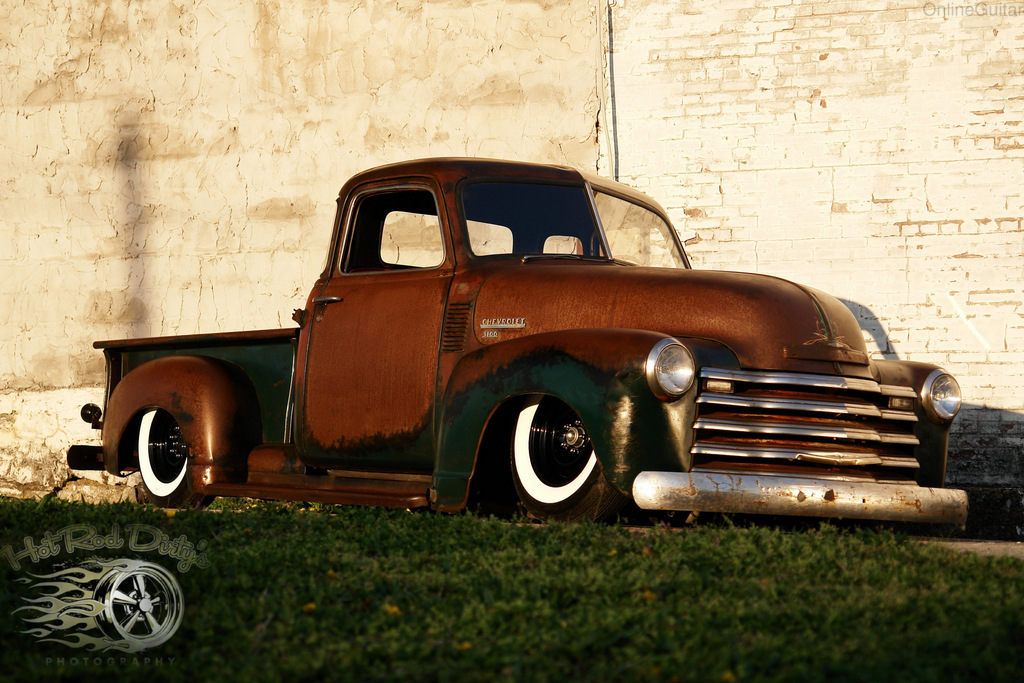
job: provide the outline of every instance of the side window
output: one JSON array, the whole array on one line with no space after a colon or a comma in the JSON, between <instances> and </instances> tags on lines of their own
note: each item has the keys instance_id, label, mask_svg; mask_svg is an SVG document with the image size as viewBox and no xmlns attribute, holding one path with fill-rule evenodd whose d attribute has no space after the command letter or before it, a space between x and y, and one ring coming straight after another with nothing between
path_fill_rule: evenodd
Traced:
<instances>
[{"instance_id":1,"label":"side window","mask_svg":"<svg viewBox=\"0 0 1024 683\"><path fill-rule=\"evenodd\" d=\"M645 208L614 196L598 192L595 196L596 207L606 234L613 258L643 266L685 268L686 264L671 236L672 229L660 216Z\"/></svg>"},{"instance_id":2,"label":"side window","mask_svg":"<svg viewBox=\"0 0 1024 683\"><path fill-rule=\"evenodd\" d=\"M371 194L359 199L344 267L347 272L371 270L387 270L413 268L431 268L439 266L445 260L441 227L435 200L431 191L418 189L402 189Z\"/></svg>"}]
</instances>

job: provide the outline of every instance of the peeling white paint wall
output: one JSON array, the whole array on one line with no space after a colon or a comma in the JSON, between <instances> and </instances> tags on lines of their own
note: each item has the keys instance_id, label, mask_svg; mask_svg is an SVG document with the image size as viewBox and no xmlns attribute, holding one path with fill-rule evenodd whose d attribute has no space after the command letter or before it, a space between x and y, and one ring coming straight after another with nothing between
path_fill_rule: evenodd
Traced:
<instances>
[{"instance_id":1,"label":"peeling white paint wall","mask_svg":"<svg viewBox=\"0 0 1024 683\"><path fill-rule=\"evenodd\" d=\"M51 490L67 477L63 456L70 443L96 443L97 434L77 417L83 402L102 402L103 356L90 345L98 339L287 326L322 266L339 188L352 173L377 164L425 156L485 156L553 162L594 169L597 151L593 138L598 105L593 76L600 60L593 2L522 1L382 2L301 1L128 3L121 0L58 0L47 4L5 2L0 31L0 178L3 200L0 225L7 239L0 260L0 494L34 487Z\"/></svg>"},{"instance_id":2,"label":"peeling white paint wall","mask_svg":"<svg viewBox=\"0 0 1024 683\"><path fill-rule=\"evenodd\" d=\"M689 250L697 266L775 274L827 291L849 302L877 355L941 364L958 377L967 404L953 428L949 479L961 485L1024 487L1024 6L997 3L977 4L957 3L767 0L727 4L697 0L616 0L601 17L611 25L612 52L605 91L614 135L602 135L601 169L655 196L669 209L683 238L697 237Z\"/></svg>"}]
</instances>

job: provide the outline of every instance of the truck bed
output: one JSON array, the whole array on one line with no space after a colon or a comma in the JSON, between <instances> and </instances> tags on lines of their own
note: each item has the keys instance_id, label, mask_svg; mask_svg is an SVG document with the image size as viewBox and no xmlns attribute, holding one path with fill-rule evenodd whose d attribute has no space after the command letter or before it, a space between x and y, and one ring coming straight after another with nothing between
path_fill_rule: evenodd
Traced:
<instances>
[{"instance_id":1,"label":"truck bed","mask_svg":"<svg viewBox=\"0 0 1024 683\"><path fill-rule=\"evenodd\" d=\"M107 364L107 400L121 378L142 364L158 358L175 355L196 355L220 359L238 365L252 381L259 400L263 427L263 439L265 443L286 443L290 440L291 388L293 383L298 327L266 330L100 341L94 342L94 347L103 350Z\"/></svg>"}]
</instances>

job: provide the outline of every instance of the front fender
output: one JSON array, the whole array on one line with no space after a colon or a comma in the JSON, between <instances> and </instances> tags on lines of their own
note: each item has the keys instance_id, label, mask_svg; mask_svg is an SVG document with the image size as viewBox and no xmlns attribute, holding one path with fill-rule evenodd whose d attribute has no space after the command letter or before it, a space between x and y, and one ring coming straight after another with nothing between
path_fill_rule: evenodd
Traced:
<instances>
[{"instance_id":1,"label":"front fender","mask_svg":"<svg viewBox=\"0 0 1024 683\"><path fill-rule=\"evenodd\" d=\"M258 400L251 382L240 368L225 361L204 356L182 355L159 358L143 364L129 373L117 384L108 401L102 432L105 467L111 474L118 474L126 468L134 456L138 419L148 408L161 408L169 412L179 424L191 454L190 471L194 491L201 492L209 483L244 481L248 452L262 441L262 426Z\"/></svg>"},{"instance_id":2,"label":"front fender","mask_svg":"<svg viewBox=\"0 0 1024 683\"><path fill-rule=\"evenodd\" d=\"M608 482L628 495L634 478L643 469L688 470L694 389L673 402L657 400L647 385L644 363L655 343L669 336L658 332L615 329L581 329L540 334L491 345L466 355L455 368L446 387L437 425L438 442L434 473L435 509L454 510L464 507L468 494L468 482L480 457L510 458L509 453L480 453L481 439L490 418L502 404L514 397L540 393L555 396L569 404L583 419Z\"/></svg>"},{"instance_id":3,"label":"front fender","mask_svg":"<svg viewBox=\"0 0 1024 683\"><path fill-rule=\"evenodd\" d=\"M921 400L916 400L915 411L918 421L915 427L915 433L919 441L915 453L920 466L916 479L918 484L925 487L940 488L945 486L948 452L948 441L951 423L939 424L932 421L925 413ZM878 373L878 380L881 384L911 387L920 399L925 380L930 373L941 368L932 364L908 361L888 360L873 360Z\"/></svg>"}]
</instances>

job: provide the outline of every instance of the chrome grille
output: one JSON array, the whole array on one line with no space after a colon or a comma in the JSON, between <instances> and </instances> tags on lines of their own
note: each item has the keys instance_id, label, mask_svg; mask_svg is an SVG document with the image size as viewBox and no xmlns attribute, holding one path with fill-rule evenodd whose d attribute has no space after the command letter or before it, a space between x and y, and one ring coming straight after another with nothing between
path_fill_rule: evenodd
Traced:
<instances>
[{"instance_id":1,"label":"chrome grille","mask_svg":"<svg viewBox=\"0 0 1024 683\"><path fill-rule=\"evenodd\" d=\"M889 407L891 398L905 399L916 397L914 391L907 387L880 385L873 380L797 373L745 371L705 368L701 370L701 383L695 423L695 440L692 450L695 466L759 463L770 468L785 466L884 469L888 476L895 473L892 468L914 470L919 467L913 451L919 442L913 430L917 419L912 410Z\"/></svg>"}]
</instances>

